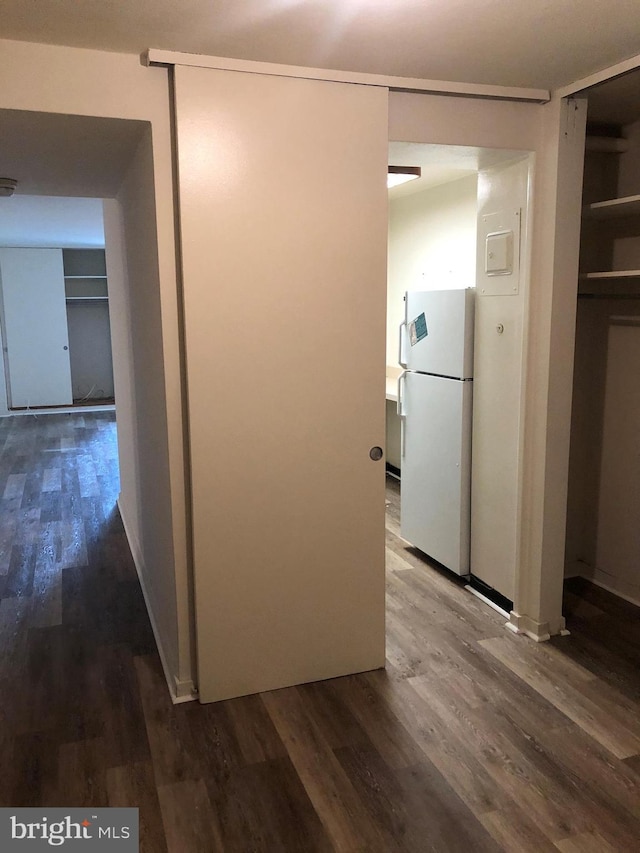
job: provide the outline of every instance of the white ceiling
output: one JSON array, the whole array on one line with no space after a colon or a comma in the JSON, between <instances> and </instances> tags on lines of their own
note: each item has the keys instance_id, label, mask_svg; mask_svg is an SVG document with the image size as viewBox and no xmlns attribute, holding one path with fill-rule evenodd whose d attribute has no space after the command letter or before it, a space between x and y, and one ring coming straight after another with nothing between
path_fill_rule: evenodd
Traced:
<instances>
[{"instance_id":1,"label":"white ceiling","mask_svg":"<svg viewBox=\"0 0 640 853\"><path fill-rule=\"evenodd\" d=\"M14 197L0 199L0 246L26 246L100 247L104 245L102 198L113 197L117 194L132 156L148 126L145 122L50 114L26 111L0 110L0 176L14 178L19 182Z\"/></svg>"},{"instance_id":2,"label":"white ceiling","mask_svg":"<svg viewBox=\"0 0 640 853\"><path fill-rule=\"evenodd\" d=\"M102 197L112 197L116 195L122 181L125 169L148 124L144 122L10 110L0 110L0 176L13 178L18 181L17 193L51 195Z\"/></svg>"},{"instance_id":3,"label":"white ceiling","mask_svg":"<svg viewBox=\"0 0 640 853\"><path fill-rule=\"evenodd\" d=\"M94 248L104 246L104 235L102 205L102 199L29 196L15 196L8 198L0 198L0 246L37 247Z\"/></svg>"},{"instance_id":4,"label":"white ceiling","mask_svg":"<svg viewBox=\"0 0 640 853\"><path fill-rule=\"evenodd\" d=\"M150 47L180 51L329 68L456 81L551 88L567 84L640 52L640 5L638 0L420 0L202 0L130 0L114 2L95 0L37 0L1 0L2 36L6 38L138 53Z\"/></svg>"},{"instance_id":5,"label":"white ceiling","mask_svg":"<svg viewBox=\"0 0 640 853\"><path fill-rule=\"evenodd\" d=\"M526 156L525 152L514 151L506 149L492 149L469 146L461 146L391 141L389 145L388 161L390 165L403 166L419 166L421 170L421 177L388 190L390 200L413 194L478 173L480 170Z\"/></svg>"}]
</instances>

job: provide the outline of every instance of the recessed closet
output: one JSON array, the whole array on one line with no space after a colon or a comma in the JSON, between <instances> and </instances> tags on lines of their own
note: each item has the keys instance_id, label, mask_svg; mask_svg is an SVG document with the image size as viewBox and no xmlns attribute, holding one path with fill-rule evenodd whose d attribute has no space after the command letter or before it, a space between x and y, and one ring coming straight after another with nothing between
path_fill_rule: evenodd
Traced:
<instances>
[{"instance_id":1,"label":"recessed closet","mask_svg":"<svg viewBox=\"0 0 640 853\"><path fill-rule=\"evenodd\" d=\"M588 99L588 118L583 191L583 207L578 294L567 523L566 574L583 576L627 599L640 603L640 348L640 72L634 72L583 92Z\"/></svg>"}]
</instances>

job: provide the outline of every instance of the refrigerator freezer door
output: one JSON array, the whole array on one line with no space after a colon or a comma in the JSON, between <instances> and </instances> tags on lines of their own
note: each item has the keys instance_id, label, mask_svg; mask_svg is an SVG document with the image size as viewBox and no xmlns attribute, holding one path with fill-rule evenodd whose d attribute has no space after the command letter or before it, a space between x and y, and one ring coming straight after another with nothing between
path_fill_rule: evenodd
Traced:
<instances>
[{"instance_id":1,"label":"refrigerator freezer door","mask_svg":"<svg viewBox=\"0 0 640 853\"><path fill-rule=\"evenodd\" d=\"M457 574L469 574L470 526L470 482L472 382L441 378L423 374L407 373L404 378L403 407L403 447L401 493L401 534L403 538Z\"/></svg>"},{"instance_id":2,"label":"refrigerator freezer door","mask_svg":"<svg viewBox=\"0 0 640 853\"><path fill-rule=\"evenodd\" d=\"M454 290L407 292L405 304L405 325L401 330L401 347L408 370L467 379L473 377L474 288Z\"/></svg>"}]
</instances>

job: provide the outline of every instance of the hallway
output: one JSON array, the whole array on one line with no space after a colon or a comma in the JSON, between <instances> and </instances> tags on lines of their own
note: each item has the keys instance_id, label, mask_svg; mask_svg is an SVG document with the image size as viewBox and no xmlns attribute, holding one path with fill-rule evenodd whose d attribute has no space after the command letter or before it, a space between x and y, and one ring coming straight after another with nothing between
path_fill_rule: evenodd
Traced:
<instances>
[{"instance_id":1,"label":"hallway","mask_svg":"<svg viewBox=\"0 0 640 853\"><path fill-rule=\"evenodd\" d=\"M387 669L208 705L171 703L117 507L118 477L114 414L106 412L0 418L0 762L0 806L139 806L142 850L151 853L366 851L385 853L396 851L558 851L580 853L636 850L640 836L640 622L637 609L585 582L568 583L567 616L572 635L541 646L503 630L503 619L399 539L399 488L391 479L387 489Z\"/></svg>"}]
</instances>

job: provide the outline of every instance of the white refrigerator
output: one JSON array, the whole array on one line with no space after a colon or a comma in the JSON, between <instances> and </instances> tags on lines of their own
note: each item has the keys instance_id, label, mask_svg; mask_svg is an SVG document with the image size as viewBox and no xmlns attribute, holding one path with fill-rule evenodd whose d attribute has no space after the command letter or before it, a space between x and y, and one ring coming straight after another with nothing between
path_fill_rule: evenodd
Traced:
<instances>
[{"instance_id":1,"label":"white refrigerator","mask_svg":"<svg viewBox=\"0 0 640 853\"><path fill-rule=\"evenodd\" d=\"M405 296L405 318L400 327L400 363L404 369L399 379L398 396L398 413L402 419L401 502L401 534L404 539L458 575L470 574L470 492L474 306L475 289L469 288L443 291L408 292Z\"/></svg>"}]
</instances>

